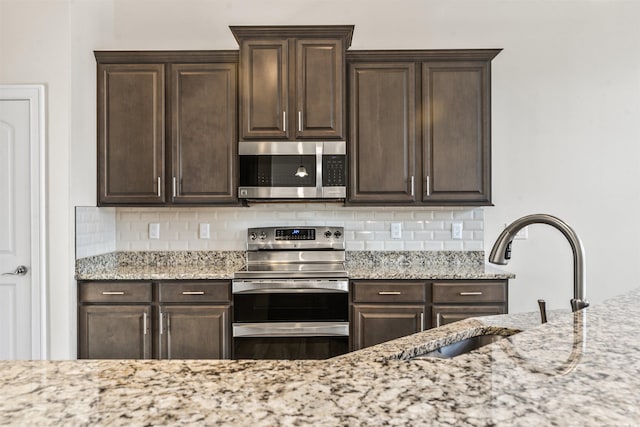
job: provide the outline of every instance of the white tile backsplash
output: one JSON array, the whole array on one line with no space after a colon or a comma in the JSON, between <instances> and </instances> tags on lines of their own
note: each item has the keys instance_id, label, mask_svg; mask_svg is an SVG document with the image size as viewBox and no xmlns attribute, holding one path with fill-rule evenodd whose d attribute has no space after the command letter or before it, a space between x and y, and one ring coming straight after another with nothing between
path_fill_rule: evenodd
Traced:
<instances>
[{"instance_id":1,"label":"white tile backsplash","mask_svg":"<svg viewBox=\"0 0 640 427\"><path fill-rule=\"evenodd\" d=\"M469 251L483 250L483 208L452 208L446 207L426 208L392 207L346 207L329 203L288 203L284 204L258 204L245 208L78 208L76 237L78 242L77 254L78 258L113 251L168 250L246 250L246 230L251 227L270 226L300 226L327 225L344 227L347 250L355 251L368 250L382 251L423 250L444 250ZM463 222L463 240L453 240L451 236L451 224L453 220ZM153 222L160 224L160 239L149 240L148 225ZM402 239L391 239L390 230L392 221L401 223ZM197 232L201 223L210 224L210 239L200 239Z\"/></svg>"},{"instance_id":2,"label":"white tile backsplash","mask_svg":"<svg viewBox=\"0 0 640 427\"><path fill-rule=\"evenodd\" d=\"M112 252L116 250L116 208L77 207L75 212L76 222L76 258L83 258Z\"/></svg>"}]
</instances>

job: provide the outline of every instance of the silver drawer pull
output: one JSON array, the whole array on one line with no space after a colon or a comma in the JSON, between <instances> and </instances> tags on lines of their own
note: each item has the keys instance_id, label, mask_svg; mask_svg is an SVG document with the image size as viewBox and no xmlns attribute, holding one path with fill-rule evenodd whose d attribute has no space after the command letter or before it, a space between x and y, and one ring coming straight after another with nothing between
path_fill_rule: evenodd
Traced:
<instances>
[{"instance_id":1,"label":"silver drawer pull","mask_svg":"<svg viewBox=\"0 0 640 427\"><path fill-rule=\"evenodd\" d=\"M379 291L378 294L381 295L401 295L401 292L399 291Z\"/></svg>"},{"instance_id":2,"label":"silver drawer pull","mask_svg":"<svg viewBox=\"0 0 640 427\"><path fill-rule=\"evenodd\" d=\"M481 295L484 293L480 291L472 291L470 292L460 292L459 295L462 296L470 296Z\"/></svg>"},{"instance_id":3,"label":"silver drawer pull","mask_svg":"<svg viewBox=\"0 0 640 427\"><path fill-rule=\"evenodd\" d=\"M182 295L203 295L206 293L203 291L184 291L183 290Z\"/></svg>"},{"instance_id":4,"label":"silver drawer pull","mask_svg":"<svg viewBox=\"0 0 640 427\"><path fill-rule=\"evenodd\" d=\"M103 290L102 295L123 295L126 293L123 291L104 291Z\"/></svg>"}]
</instances>

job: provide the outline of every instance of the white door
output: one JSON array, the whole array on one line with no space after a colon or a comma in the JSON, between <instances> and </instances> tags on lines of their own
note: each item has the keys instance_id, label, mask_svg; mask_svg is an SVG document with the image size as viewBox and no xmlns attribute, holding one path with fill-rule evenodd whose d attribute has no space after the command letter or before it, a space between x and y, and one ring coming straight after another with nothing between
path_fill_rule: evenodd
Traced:
<instances>
[{"instance_id":1,"label":"white door","mask_svg":"<svg viewBox=\"0 0 640 427\"><path fill-rule=\"evenodd\" d=\"M42 87L0 86L0 359L36 359L44 357L43 338L41 332L41 323L45 316L42 302L43 294L42 289L43 265L40 255L44 253L41 225L40 209L44 208L40 202L41 150L42 146L41 117L41 102Z\"/></svg>"}]
</instances>

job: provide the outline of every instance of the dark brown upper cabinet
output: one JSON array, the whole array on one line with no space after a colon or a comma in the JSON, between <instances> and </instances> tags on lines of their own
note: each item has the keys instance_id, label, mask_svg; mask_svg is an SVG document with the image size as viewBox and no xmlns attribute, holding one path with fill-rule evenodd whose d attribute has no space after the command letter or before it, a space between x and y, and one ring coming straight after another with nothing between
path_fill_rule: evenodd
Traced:
<instances>
[{"instance_id":1,"label":"dark brown upper cabinet","mask_svg":"<svg viewBox=\"0 0 640 427\"><path fill-rule=\"evenodd\" d=\"M343 139L345 135L345 51L350 45L354 26L259 26L243 27L231 26L231 30L240 46L240 139L276 139L285 140L308 139Z\"/></svg>"},{"instance_id":2,"label":"dark brown upper cabinet","mask_svg":"<svg viewBox=\"0 0 640 427\"><path fill-rule=\"evenodd\" d=\"M491 205L490 80L490 62L501 50L475 50L401 51L352 51L347 53L349 81L349 135L350 181L348 202L353 204L404 205Z\"/></svg>"},{"instance_id":3,"label":"dark brown upper cabinet","mask_svg":"<svg viewBox=\"0 0 640 427\"><path fill-rule=\"evenodd\" d=\"M165 200L163 185L165 172L165 66L159 63L143 64L130 63L123 64L100 63L101 55L96 53L99 62L98 69L98 204L162 204Z\"/></svg>"},{"instance_id":4,"label":"dark brown upper cabinet","mask_svg":"<svg viewBox=\"0 0 640 427\"><path fill-rule=\"evenodd\" d=\"M236 63L208 63L206 64L171 64L171 88L173 92L170 99L172 132L171 141L171 186L173 203L237 203L236 165L237 87L236 83L237 67Z\"/></svg>"},{"instance_id":5,"label":"dark brown upper cabinet","mask_svg":"<svg viewBox=\"0 0 640 427\"><path fill-rule=\"evenodd\" d=\"M445 203L465 203L491 204L490 97L490 60L458 60L460 61L426 62L422 63L422 109L423 181L425 185L422 194L424 202Z\"/></svg>"},{"instance_id":6,"label":"dark brown upper cabinet","mask_svg":"<svg viewBox=\"0 0 640 427\"><path fill-rule=\"evenodd\" d=\"M95 52L98 65L98 204L103 206L116 205L237 205L237 92L238 52L195 51L157 52Z\"/></svg>"},{"instance_id":7,"label":"dark brown upper cabinet","mask_svg":"<svg viewBox=\"0 0 640 427\"><path fill-rule=\"evenodd\" d=\"M408 62L389 62L387 63L354 63L349 66L350 86L350 125L349 148L350 174L349 201L371 203L412 203L416 202L415 180L417 172L416 151L416 97L415 64Z\"/></svg>"}]
</instances>

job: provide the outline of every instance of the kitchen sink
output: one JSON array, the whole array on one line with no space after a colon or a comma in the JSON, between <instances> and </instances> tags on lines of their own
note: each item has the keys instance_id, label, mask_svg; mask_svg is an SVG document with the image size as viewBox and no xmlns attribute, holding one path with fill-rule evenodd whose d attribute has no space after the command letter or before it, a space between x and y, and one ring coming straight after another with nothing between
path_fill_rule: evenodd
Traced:
<instances>
[{"instance_id":1,"label":"kitchen sink","mask_svg":"<svg viewBox=\"0 0 640 427\"><path fill-rule=\"evenodd\" d=\"M507 336L492 334L484 334L477 336L466 338L456 342L442 346L432 351L417 356L411 359L442 358L449 359L472 351L505 338Z\"/></svg>"}]
</instances>

